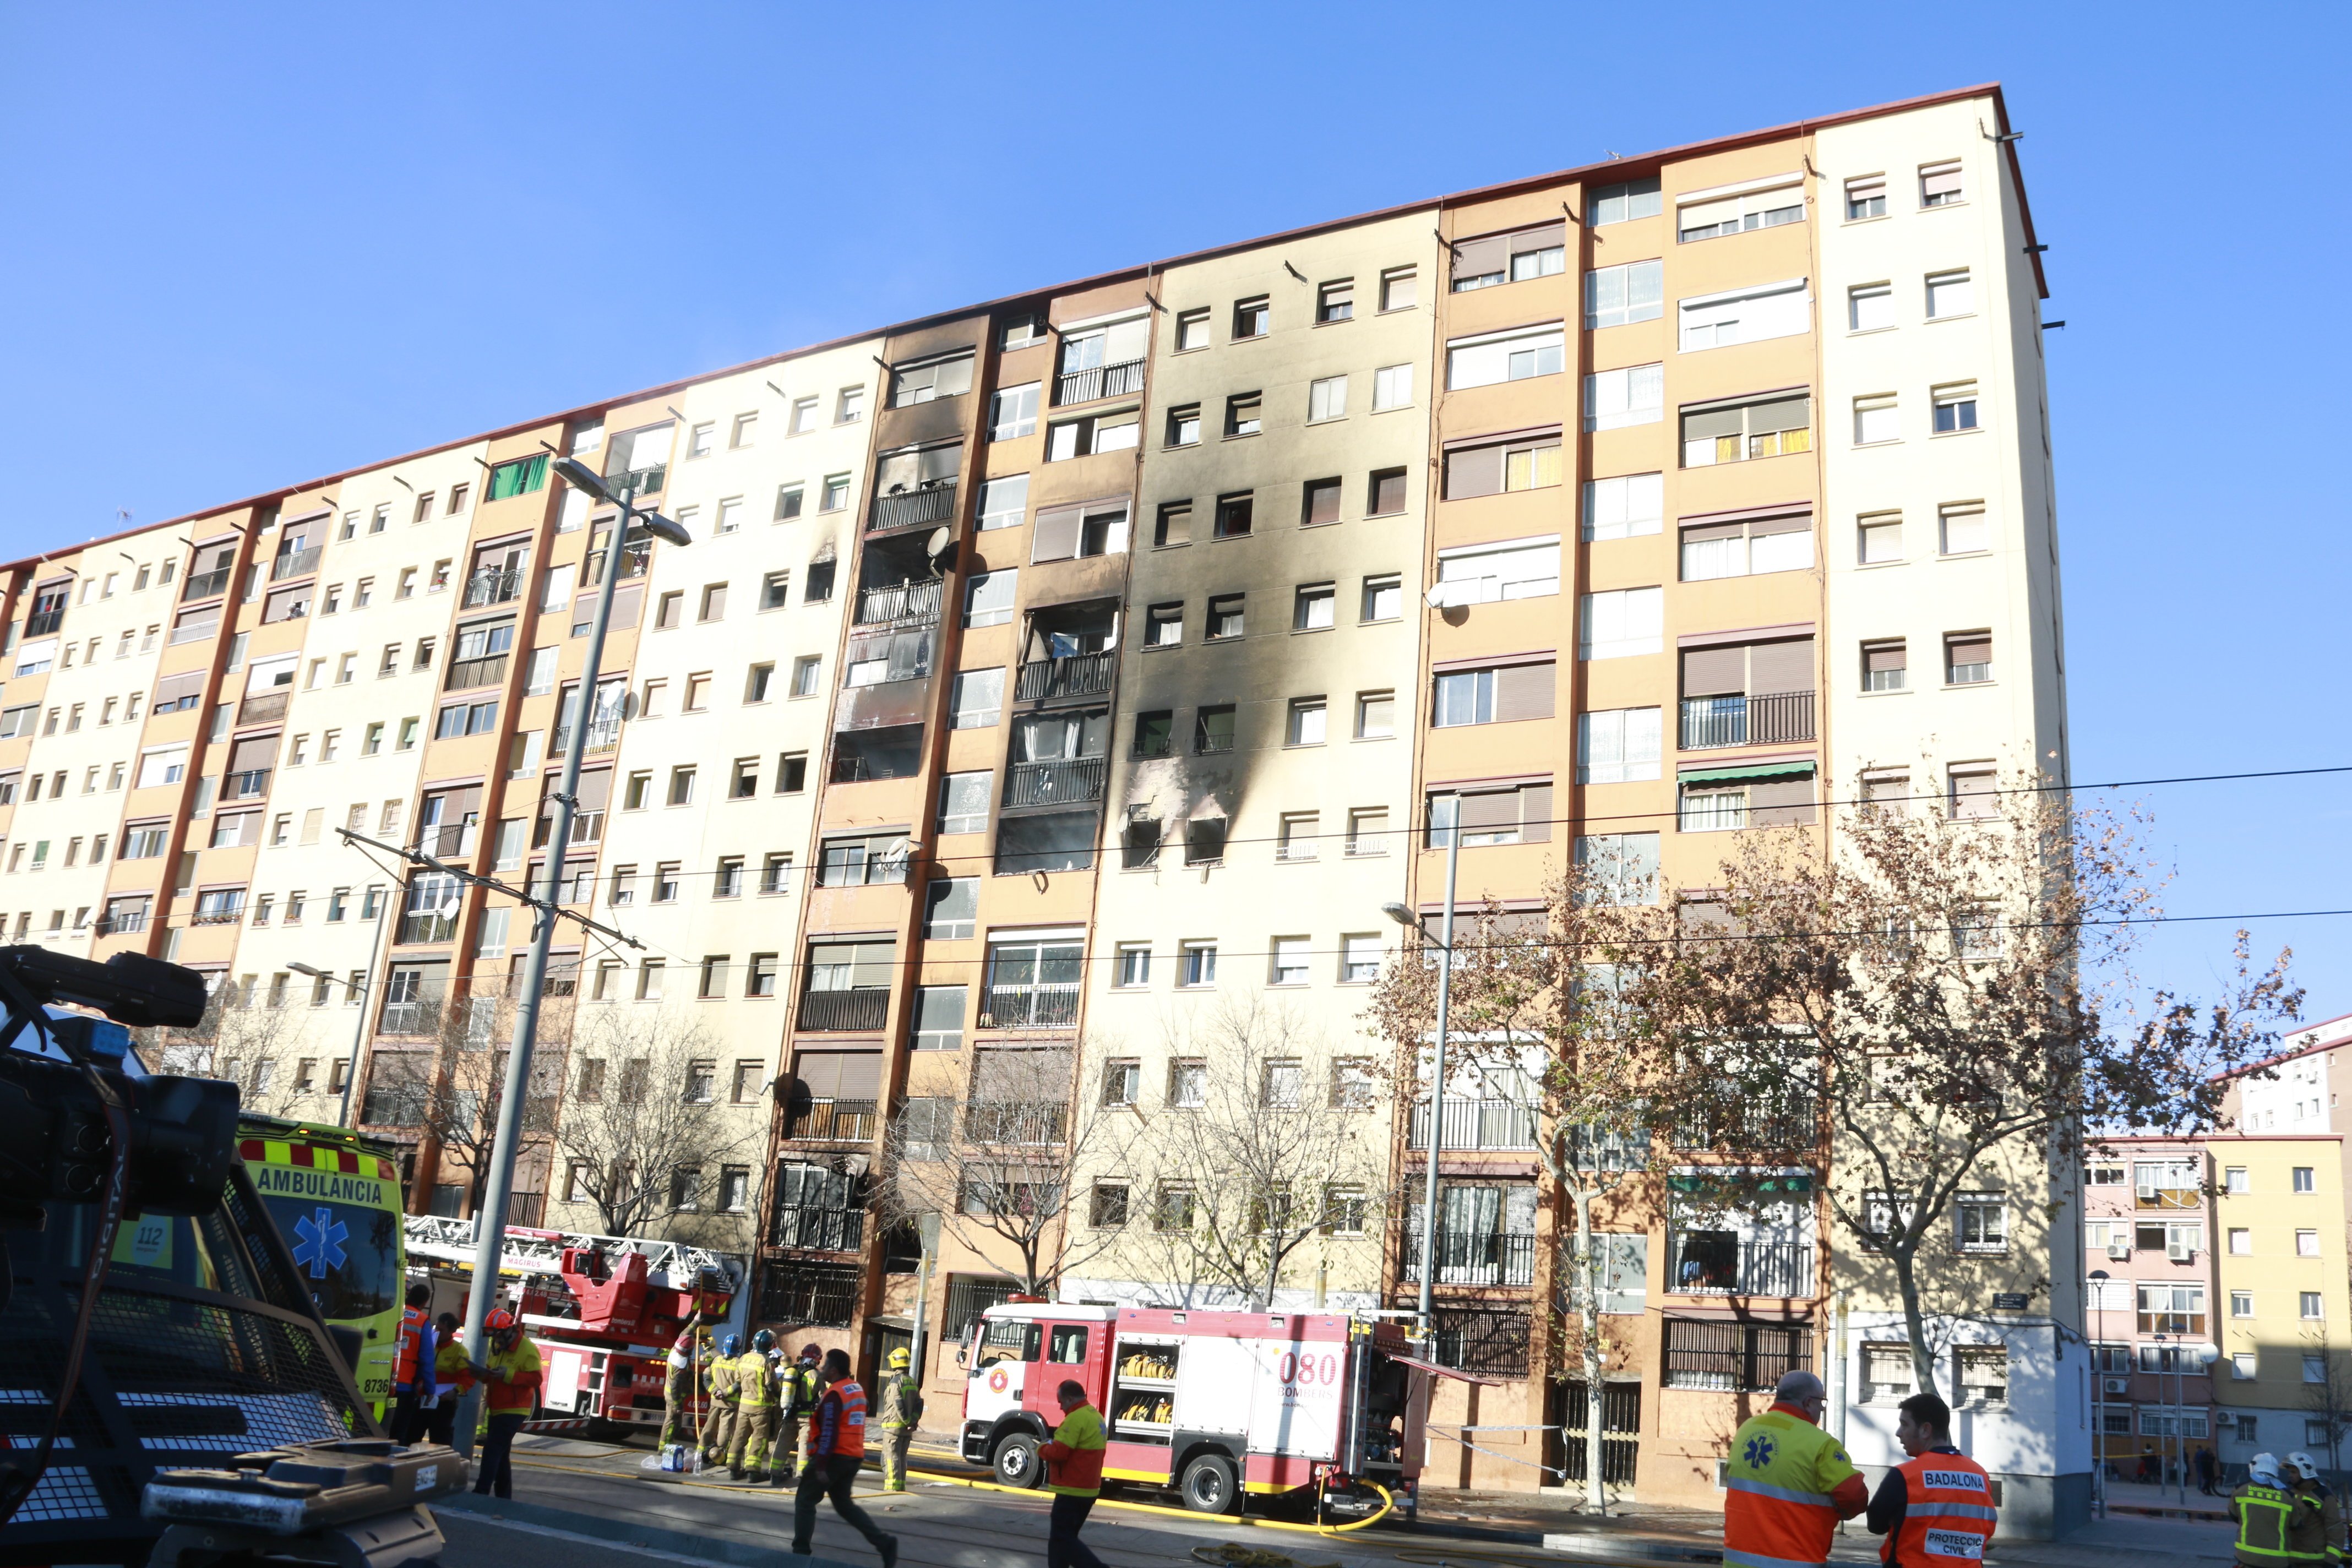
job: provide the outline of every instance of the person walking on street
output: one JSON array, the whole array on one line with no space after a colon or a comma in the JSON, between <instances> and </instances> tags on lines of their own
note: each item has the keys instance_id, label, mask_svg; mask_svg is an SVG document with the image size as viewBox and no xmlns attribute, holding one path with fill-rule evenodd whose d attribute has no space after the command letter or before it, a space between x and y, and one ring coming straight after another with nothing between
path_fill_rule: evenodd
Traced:
<instances>
[{"instance_id":1,"label":"person walking on street","mask_svg":"<svg viewBox=\"0 0 2352 1568\"><path fill-rule=\"evenodd\" d=\"M2217 1464L2213 1450L2209 1447L2200 1447L2193 1457L2193 1466L2198 1478L2200 1494L2213 1496L2217 1474Z\"/></svg>"},{"instance_id":2,"label":"person walking on street","mask_svg":"<svg viewBox=\"0 0 2352 1568\"><path fill-rule=\"evenodd\" d=\"M485 1320L487 1359L481 1363L467 1363L461 1382L466 1388L477 1382L486 1383L487 1422L474 1492L509 1499L512 1496L511 1443L536 1403L536 1391L542 1382L541 1356L535 1344L523 1334L512 1312L503 1308L491 1310Z\"/></svg>"},{"instance_id":3,"label":"person walking on street","mask_svg":"<svg viewBox=\"0 0 2352 1568\"><path fill-rule=\"evenodd\" d=\"M1082 1384L1066 1378L1058 1386L1056 1398L1064 1416L1052 1439L1037 1450L1046 1468L1046 1489L1055 1494L1050 1515L1046 1568L1105 1568L1100 1560L1080 1537L1082 1526L1099 1496L1108 1439L1098 1413L1088 1403Z\"/></svg>"},{"instance_id":4,"label":"person walking on street","mask_svg":"<svg viewBox=\"0 0 2352 1568\"><path fill-rule=\"evenodd\" d=\"M2261 1452L2249 1462L2249 1479L2232 1493L2228 1505L2229 1515L2238 1528L2234 1559L2240 1568L2284 1568L2292 1561L2290 1542L2299 1516L2319 1516L2318 1502L2289 1490L2275 1456Z\"/></svg>"},{"instance_id":5,"label":"person walking on street","mask_svg":"<svg viewBox=\"0 0 2352 1568\"><path fill-rule=\"evenodd\" d=\"M906 1491L906 1461L912 1433L921 1415L923 1403L918 1384L909 1372L911 1357L908 1347L891 1349L885 1360L886 1374L882 1386L881 1410L883 1490L896 1492Z\"/></svg>"},{"instance_id":6,"label":"person walking on street","mask_svg":"<svg viewBox=\"0 0 2352 1568\"><path fill-rule=\"evenodd\" d=\"M1881 1560L1889 1568L1953 1568L1982 1561L1998 1520L1989 1476L1984 1469L1950 1443L1950 1411L1943 1398L1923 1392L1904 1399L1898 1406L1897 1440L1908 1458L1887 1473L1868 1503L1865 1521L1872 1533L1882 1535Z\"/></svg>"},{"instance_id":7,"label":"person walking on street","mask_svg":"<svg viewBox=\"0 0 2352 1568\"><path fill-rule=\"evenodd\" d=\"M734 1361L737 1411L735 1436L729 1461L730 1478L760 1484L771 1480L771 1458L776 1426L776 1385L768 1353L774 1342L772 1331L762 1329L754 1333L750 1349Z\"/></svg>"},{"instance_id":8,"label":"person walking on street","mask_svg":"<svg viewBox=\"0 0 2352 1568\"><path fill-rule=\"evenodd\" d=\"M803 1468L795 1500L793 1553L809 1555L818 1500L828 1497L839 1517L857 1531L877 1552L884 1568L896 1568L898 1539L882 1531L853 1499L853 1482L863 1462L867 1409L865 1390L853 1379L848 1353L836 1348L824 1353L817 1376L824 1388L811 1420L807 1460Z\"/></svg>"},{"instance_id":9,"label":"person walking on street","mask_svg":"<svg viewBox=\"0 0 2352 1568\"><path fill-rule=\"evenodd\" d=\"M389 1434L398 1444L414 1444L424 1429L423 1402L431 1386L435 1345L429 1309L431 1286L420 1282L408 1287L397 1335L393 1385L394 1406L388 1424Z\"/></svg>"},{"instance_id":10,"label":"person walking on street","mask_svg":"<svg viewBox=\"0 0 2352 1568\"><path fill-rule=\"evenodd\" d=\"M710 1415L700 1452L702 1467L709 1469L730 1459L737 1422L739 1391L737 1386L736 1360L741 1349L741 1336L729 1333L719 1346L719 1353L709 1366L708 1394Z\"/></svg>"},{"instance_id":11,"label":"person walking on street","mask_svg":"<svg viewBox=\"0 0 2352 1568\"><path fill-rule=\"evenodd\" d=\"M820 1346L813 1342L803 1345L798 1361L784 1364L781 1373L779 1460L776 1468L782 1479L795 1478L806 1466L806 1424L814 1412L819 1394L817 1373L824 1352Z\"/></svg>"},{"instance_id":12,"label":"person walking on street","mask_svg":"<svg viewBox=\"0 0 2352 1568\"><path fill-rule=\"evenodd\" d=\"M665 1418L657 1443L662 1448L684 1440L688 1427L692 1425L697 1386L698 1315L689 1318L677 1336L667 1358L665 1386Z\"/></svg>"},{"instance_id":13,"label":"person walking on street","mask_svg":"<svg viewBox=\"0 0 2352 1568\"><path fill-rule=\"evenodd\" d=\"M1841 1444L1818 1426L1827 1395L1819 1376L1800 1369L1780 1377L1769 1409L1746 1420L1734 1435L1727 1458L1723 1563L1726 1568L1820 1568L1826 1564L1838 1521L1864 1513L1869 1500L1866 1485Z\"/></svg>"},{"instance_id":14,"label":"person walking on street","mask_svg":"<svg viewBox=\"0 0 2352 1568\"><path fill-rule=\"evenodd\" d=\"M455 1313L442 1312L435 1321L436 1348L432 1363L433 1386L429 1407L425 1409L425 1441L447 1446L453 1443L455 1424L463 1386L462 1376L467 1360L461 1336L461 1324Z\"/></svg>"},{"instance_id":15,"label":"person walking on street","mask_svg":"<svg viewBox=\"0 0 2352 1568\"><path fill-rule=\"evenodd\" d=\"M2317 1568L2343 1564L2346 1561L2345 1519L2338 1500L2326 1483L2317 1459L2306 1451L2294 1451L2286 1458L2294 1474L2282 1471L2282 1479L2295 1496L2316 1504L2319 1511L2316 1519L2290 1521L2289 1543L2292 1563Z\"/></svg>"}]
</instances>

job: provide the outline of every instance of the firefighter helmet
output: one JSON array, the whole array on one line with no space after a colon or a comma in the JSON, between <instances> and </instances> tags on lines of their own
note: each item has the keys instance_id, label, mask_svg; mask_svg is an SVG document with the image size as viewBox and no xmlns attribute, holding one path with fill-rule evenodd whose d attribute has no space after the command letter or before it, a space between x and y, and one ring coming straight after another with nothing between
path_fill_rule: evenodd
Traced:
<instances>
[{"instance_id":1,"label":"firefighter helmet","mask_svg":"<svg viewBox=\"0 0 2352 1568\"><path fill-rule=\"evenodd\" d=\"M500 1307L488 1312L484 1321L485 1330L491 1331L499 1331L513 1329L516 1325L516 1320L512 1312Z\"/></svg>"},{"instance_id":2,"label":"firefighter helmet","mask_svg":"<svg viewBox=\"0 0 2352 1568\"><path fill-rule=\"evenodd\" d=\"M763 1329L754 1332L751 1341L751 1348L756 1352L764 1352L772 1349L775 1343L772 1331Z\"/></svg>"},{"instance_id":3,"label":"firefighter helmet","mask_svg":"<svg viewBox=\"0 0 2352 1568\"><path fill-rule=\"evenodd\" d=\"M900 1372L908 1370L912 1363L909 1349L901 1345L890 1351L886 1358L886 1368L890 1371Z\"/></svg>"},{"instance_id":4,"label":"firefighter helmet","mask_svg":"<svg viewBox=\"0 0 2352 1568\"><path fill-rule=\"evenodd\" d=\"M721 1345L721 1353L730 1358L740 1353L741 1346L741 1337L738 1334L730 1333L725 1338Z\"/></svg>"}]
</instances>

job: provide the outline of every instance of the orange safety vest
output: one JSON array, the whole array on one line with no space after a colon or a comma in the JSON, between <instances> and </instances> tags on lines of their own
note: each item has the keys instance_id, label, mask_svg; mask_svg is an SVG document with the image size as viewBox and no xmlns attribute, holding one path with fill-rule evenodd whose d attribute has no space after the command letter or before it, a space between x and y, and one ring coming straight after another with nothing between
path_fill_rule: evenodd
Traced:
<instances>
[{"instance_id":1,"label":"orange safety vest","mask_svg":"<svg viewBox=\"0 0 2352 1568\"><path fill-rule=\"evenodd\" d=\"M420 1353L422 1331L430 1319L427 1310L422 1308L404 1308L397 1339L397 1354L394 1378L394 1386L413 1384L415 1381Z\"/></svg>"},{"instance_id":2,"label":"orange safety vest","mask_svg":"<svg viewBox=\"0 0 2352 1568\"><path fill-rule=\"evenodd\" d=\"M1727 1459L1723 1561L1726 1568L1826 1568L1839 1516L1833 1491L1856 1471L1841 1444L1793 1407L1777 1404L1744 1423L1734 1436Z\"/></svg>"},{"instance_id":3,"label":"orange safety vest","mask_svg":"<svg viewBox=\"0 0 2352 1568\"><path fill-rule=\"evenodd\" d=\"M1978 1463L1961 1454L1931 1452L1910 1458L1897 1468L1906 1486L1906 1510L1902 1526L1881 1544L1882 1562L1906 1568L1948 1568L1981 1563L1998 1521L1988 1474Z\"/></svg>"},{"instance_id":4,"label":"orange safety vest","mask_svg":"<svg viewBox=\"0 0 2352 1568\"><path fill-rule=\"evenodd\" d=\"M839 1399L841 1406L831 1451L834 1456L863 1458L866 1451L865 1435L867 1414L866 1397L862 1386L853 1380L845 1380L835 1384L831 1393Z\"/></svg>"}]
</instances>

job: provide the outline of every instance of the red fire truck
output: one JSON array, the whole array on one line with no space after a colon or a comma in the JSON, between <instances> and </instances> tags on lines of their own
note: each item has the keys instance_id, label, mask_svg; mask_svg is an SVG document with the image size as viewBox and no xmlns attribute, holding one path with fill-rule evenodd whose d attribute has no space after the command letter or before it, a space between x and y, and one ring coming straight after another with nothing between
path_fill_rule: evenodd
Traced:
<instances>
[{"instance_id":1,"label":"red fire truck","mask_svg":"<svg viewBox=\"0 0 2352 1568\"><path fill-rule=\"evenodd\" d=\"M1265 1313L1013 1302L988 1309L971 1327L962 1353L967 1375L961 1452L969 1462L990 1464L1000 1482L1023 1488L1042 1485L1045 1468L1036 1450L1060 1419L1057 1387L1074 1378L1104 1416L1108 1438L1105 1479L1177 1489L1188 1509L1205 1513L1237 1514L1250 1495L1272 1496L1318 1488L1340 1504L1371 1495L1358 1483L1375 1482L1410 1510L1422 1466L1431 1378L1446 1371L1412 1355L1402 1328L1392 1322L1327 1313Z\"/></svg>"}]
</instances>

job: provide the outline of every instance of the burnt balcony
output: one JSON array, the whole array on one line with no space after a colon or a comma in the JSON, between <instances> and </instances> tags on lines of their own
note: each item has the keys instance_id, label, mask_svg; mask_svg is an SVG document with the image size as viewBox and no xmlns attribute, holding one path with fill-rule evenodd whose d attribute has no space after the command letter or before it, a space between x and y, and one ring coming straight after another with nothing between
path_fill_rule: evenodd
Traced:
<instances>
[{"instance_id":1,"label":"burnt balcony","mask_svg":"<svg viewBox=\"0 0 2352 1568\"><path fill-rule=\"evenodd\" d=\"M491 568L475 571L467 579L462 607L471 609L515 601L522 592L525 573L519 569L501 569Z\"/></svg>"},{"instance_id":2,"label":"burnt balcony","mask_svg":"<svg viewBox=\"0 0 2352 1568\"><path fill-rule=\"evenodd\" d=\"M1435 1281L1439 1286L1520 1287L1533 1285L1537 1238L1532 1235L1458 1232L1439 1228ZM1402 1237L1400 1276L1403 1281L1417 1284L1422 1278L1423 1247L1421 1233L1416 1226Z\"/></svg>"},{"instance_id":3,"label":"burnt balcony","mask_svg":"<svg viewBox=\"0 0 2352 1568\"><path fill-rule=\"evenodd\" d=\"M1116 668L1117 653L1107 651L1027 661L1019 666L1015 685L1015 700L1047 700L1100 695L1110 691Z\"/></svg>"},{"instance_id":4,"label":"burnt balcony","mask_svg":"<svg viewBox=\"0 0 2352 1568\"><path fill-rule=\"evenodd\" d=\"M324 546L313 545L306 548L282 552L272 560L269 580L276 582L310 574L317 570Z\"/></svg>"},{"instance_id":5,"label":"burnt balcony","mask_svg":"<svg viewBox=\"0 0 2352 1568\"><path fill-rule=\"evenodd\" d=\"M246 697L239 703L236 722L239 727L279 721L285 717L290 704L290 691L281 689Z\"/></svg>"},{"instance_id":6,"label":"burnt balcony","mask_svg":"<svg viewBox=\"0 0 2352 1568\"><path fill-rule=\"evenodd\" d=\"M1680 749L1692 750L1815 740L1815 693L1808 691L1741 696L1736 695L1683 699L1680 712Z\"/></svg>"},{"instance_id":7,"label":"burnt balcony","mask_svg":"<svg viewBox=\"0 0 2352 1568\"><path fill-rule=\"evenodd\" d=\"M1814 1295L1818 1284L1813 1248L1810 1244L1742 1240L1731 1233L1692 1231L1671 1237L1668 1292L1687 1295L1749 1296L1801 1299Z\"/></svg>"},{"instance_id":8,"label":"burnt balcony","mask_svg":"<svg viewBox=\"0 0 2352 1568\"><path fill-rule=\"evenodd\" d=\"M881 1030L886 1020L890 993L887 987L865 987L843 990L812 990L803 993L796 1027L808 1032L868 1032Z\"/></svg>"},{"instance_id":9,"label":"burnt balcony","mask_svg":"<svg viewBox=\"0 0 2352 1568\"><path fill-rule=\"evenodd\" d=\"M1055 805L1099 801L1105 796L1108 764L1106 758L1078 758L1011 764L1008 774L1005 805L1014 807Z\"/></svg>"},{"instance_id":10,"label":"burnt balcony","mask_svg":"<svg viewBox=\"0 0 2352 1568\"><path fill-rule=\"evenodd\" d=\"M259 798L266 795L272 769L263 768L224 773L217 799L223 803Z\"/></svg>"},{"instance_id":11,"label":"burnt balcony","mask_svg":"<svg viewBox=\"0 0 2352 1568\"><path fill-rule=\"evenodd\" d=\"M982 994L978 1026L983 1029L1069 1028L1076 1025L1079 1007L1079 990L1076 984L989 985Z\"/></svg>"},{"instance_id":12,"label":"burnt balcony","mask_svg":"<svg viewBox=\"0 0 2352 1568\"><path fill-rule=\"evenodd\" d=\"M797 1141L870 1143L879 1128L878 1102L872 1100L850 1100L828 1099L805 1100L795 1104L786 1137ZM813 1245L809 1243L778 1241L778 1245ZM857 993L821 993L813 994L861 994Z\"/></svg>"},{"instance_id":13,"label":"burnt balcony","mask_svg":"<svg viewBox=\"0 0 2352 1568\"><path fill-rule=\"evenodd\" d=\"M445 679L444 689L453 691L498 685L504 680L510 654L503 653L452 661Z\"/></svg>"},{"instance_id":14,"label":"burnt balcony","mask_svg":"<svg viewBox=\"0 0 2352 1568\"><path fill-rule=\"evenodd\" d=\"M184 579L181 598L184 603L217 596L226 592L233 575L233 567L224 566L206 573L191 574ZM28 625L27 636L41 634ZM55 630L55 622L45 629Z\"/></svg>"},{"instance_id":15,"label":"burnt balcony","mask_svg":"<svg viewBox=\"0 0 2352 1568\"><path fill-rule=\"evenodd\" d=\"M1144 388L1146 360L1139 359L1063 373L1056 376L1054 403L1057 406L1139 393Z\"/></svg>"},{"instance_id":16,"label":"burnt balcony","mask_svg":"<svg viewBox=\"0 0 2352 1568\"><path fill-rule=\"evenodd\" d=\"M941 613L943 580L936 578L862 589L855 618L856 626L930 625L938 623Z\"/></svg>"},{"instance_id":17,"label":"burnt balcony","mask_svg":"<svg viewBox=\"0 0 2352 1568\"><path fill-rule=\"evenodd\" d=\"M950 521L956 507L957 484L946 481L922 489L882 495L874 500L868 531L877 533L924 526L933 526Z\"/></svg>"}]
</instances>

